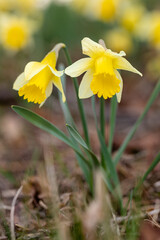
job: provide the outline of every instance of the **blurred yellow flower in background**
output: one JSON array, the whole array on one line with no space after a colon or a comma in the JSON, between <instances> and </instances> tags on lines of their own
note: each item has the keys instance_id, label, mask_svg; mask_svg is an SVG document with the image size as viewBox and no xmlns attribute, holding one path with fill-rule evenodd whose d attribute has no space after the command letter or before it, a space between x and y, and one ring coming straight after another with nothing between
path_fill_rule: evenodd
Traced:
<instances>
[{"instance_id":1,"label":"blurred yellow flower in background","mask_svg":"<svg viewBox=\"0 0 160 240\"><path fill-rule=\"evenodd\" d=\"M147 74L149 77L148 79L152 81L158 80L160 76L160 56L159 53L156 57L154 54L153 58L150 59L146 66Z\"/></svg>"},{"instance_id":2,"label":"blurred yellow flower in background","mask_svg":"<svg viewBox=\"0 0 160 240\"><path fill-rule=\"evenodd\" d=\"M107 31L104 37L105 41L108 47L109 45L111 49L116 52L120 52L123 49L128 55L132 50L133 45L132 43L132 39L130 35L125 29L120 28L116 28L109 31Z\"/></svg>"},{"instance_id":3,"label":"blurred yellow flower in background","mask_svg":"<svg viewBox=\"0 0 160 240\"><path fill-rule=\"evenodd\" d=\"M0 0L0 11L10 11L10 8L11 10L13 0Z\"/></svg>"},{"instance_id":4,"label":"blurred yellow flower in background","mask_svg":"<svg viewBox=\"0 0 160 240\"><path fill-rule=\"evenodd\" d=\"M16 8L20 11L26 12L30 12L35 11L38 5L38 1L36 0L15 0L15 4L14 2Z\"/></svg>"},{"instance_id":5,"label":"blurred yellow flower in background","mask_svg":"<svg viewBox=\"0 0 160 240\"><path fill-rule=\"evenodd\" d=\"M11 12L9 11L14 11L25 12L25 13L29 12L33 11L32 12L36 10L37 8L38 10L38 6L40 2L40 0L0 0L0 11Z\"/></svg>"},{"instance_id":6,"label":"blurred yellow flower in background","mask_svg":"<svg viewBox=\"0 0 160 240\"><path fill-rule=\"evenodd\" d=\"M83 54L88 55L89 57L81 59L74 63L70 66L65 69L66 74L72 77L77 77L84 72L86 72L81 82L79 89L79 98L89 98L96 93L99 98L103 96L104 99L111 98L116 94L118 102L120 102L122 93L123 85L123 81L117 69L127 70L138 74L142 76L142 74L131 65L123 56L125 56L124 50L119 53L112 52L110 49L107 49L103 41L101 40L100 44L97 43L88 38L84 38L82 41L82 48Z\"/></svg>"},{"instance_id":7,"label":"blurred yellow flower in background","mask_svg":"<svg viewBox=\"0 0 160 240\"><path fill-rule=\"evenodd\" d=\"M136 3L134 4L129 1L127 5L123 7L123 8L121 16L121 20L122 26L128 30L130 32L135 32L137 27L138 27L139 23L143 17L143 16L145 12L144 6Z\"/></svg>"},{"instance_id":8,"label":"blurred yellow flower in background","mask_svg":"<svg viewBox=\"0 0 160 240\"><path fill-rule=\"evenodd\" d=\"M100 1L94 0L90 0L89 2L89 6L88 8L91 16L105 22L112 21L114 19L115 19L118 9L120 0L98 0Z\"/></svg>"},{"instance_id":9,"label":"blurred yellow flower in background","mask_svg":"<svg viewBox=\"0 0 160 240\"><path fill-rule=\"evenodd\" d=\"M47 98L51 95L53 88L53 84L57 87L62 94L62 98L63 102L65 101L65 97L60 77L62 76L64 71L57 71L56 68L56 64L59 52L59 50L63 47L65 47L65 45L60 43L55 46L45 57L41 62L29 62L26 66L23 73L21 73L14 83L13 88L14 90L18 90L18 92L19 96L23 96L25 97L23 98L28 100L28 102L32 102L40 104L40 108L43 105Z\"/></svg>"},{"instance_id":10,"label":"blurred yellow flower in background","mask_svg":"<svg viewBox=\"0 0 160 240\"><path fill-rule=\"evenodd\" d=\"M72 0L71 3L72 7L76 10L80 12L84 12L89 1L87 0Z\"/></svg>"},{"instance_id":11,"label":"blurred yellow flower in background","mask_svg":"<svg viewBox=\"0 0 160 240\"><path fill-rule=\"evenodd\" d=\"M118 5L118 0L102 0L100 4L99 2L100 6L99 18L104 21L108 21L112 20L115 16L117 11Z\"/></svg>"},{"instance_id":12,"label":"blurred yellow flower in background","mask_svg":"<svg viewBox=\"0 0 160 240\"><path fill-rule=\"evenodd\" d=\"M0 20L0 41L4 48L5 48L8 50L14 51L14 52L24 48L31 43L32 38L31 37L34 30L34 24L30 20L23 17L19 17L14 15L4 14L6 15L1 15Z\"/></svg>"},{"instance_id":13,"label":"blurred yellow flower in background","mask_svg":"<svg viewBox=\"0 0 160 240\"><path fill-rule=\"evenodd\" d=\"M85 14L86 16L91 18L100 20L106 22L108 22L114 20L118 11L120 5L120 1L124 1L122 0L98 0L100 1L94 0L72 0L71 3L71 4L74 8L80 12Z\"/></svg>"},{"instance_id":14,"label":"blurred yellow flower in background","mask_svg":"<svg viewBox=\"0 0 160 240\"><path fill-rule=\"evenodd\" d=\"M150 17L150 39L152 44L156 47L160 49L160 11L156 11L152 13Z\"/></svg>"},{"instance_id":15,"label":"blurred yellow flower in background","mask_svg":"<svg viewBox=\"0 0 160 240\"><path fill-rule=\"evenodd\" d=\"M155 48L160 49L160 11L154 11L150 12L147 12L149 13L145 14L142 20L139 24L138 30L137 32L138 36L142 41L146 41L149 42L150 45Z\"/></svg>"}]
</instances>

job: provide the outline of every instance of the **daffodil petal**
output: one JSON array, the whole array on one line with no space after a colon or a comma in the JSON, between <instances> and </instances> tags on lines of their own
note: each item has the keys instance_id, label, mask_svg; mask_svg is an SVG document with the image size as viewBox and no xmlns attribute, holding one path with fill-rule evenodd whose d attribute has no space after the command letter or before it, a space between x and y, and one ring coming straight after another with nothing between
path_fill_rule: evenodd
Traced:
<instances>
[{"instance_id":1,"label":"daffodil petal","mask_svg":"<svg viewBox=\"0 0 160 240\"><path fill-rule=\"evenodd\" d=\"M93 94L93 93L90 87L92 79L93 79L93 72L92 70L88 70L83 77L81 83L80 82L79 93L79 98L83 99L84 98L88 98L92 96Z\"/></svg>"},{"instance_id":2,"label":"daffodil petal","mask_svg":"<svg viewBox=\"0 0 160 240\"><path fill-rule=\"evenodd\" d=\"M52 51L50 51L44 58L41 62L41 64L51 66L49 67L55 68L56 64L56 53Z\"/></svg>"},{"instance_id":3,"label":"daffodil petal","mask_svg":"<svg viewBox=\"0 0 160 240\"><path fill-rule=\"evenodd\" d=\"M121 57L126 56L126 53L124 51L120 51L119 54Z\"/></svg>"},{"instance_id":4,"label":"daffodil petal","mask_svg":"<svg viewBox=\"0 0 160 240\"><path fill-rule=\"evenodd\" d=\"M115 71L116 76L120 81L120 92L116 94L118 103L120 103L122 95L123 87L123 80L120 74L116 69Z\"/></svg>"},{"instance_id":5,"label":"daffodil petal","mask_svg":"<svg viewBox=\"0 0 160 240\"><path fill-rule=\"evenodd\" d=\"M59 53L60 49L63 47L65 47L65 44L61 43L60 43L56 45L55 46L44 58L41 62L42 64L46 64L50 66L51 68L55 69L56 63Z\"/></svg>"},{"instance_id":6,"label":"daffodil petal","mask_svg":"<svg viewBox=\"0 0 160 240\"><path fill-rule=\"evenodd\" d=\"M59 90L62 94L62 101L65 102L66 100L66 99L63 89L62 85L61 80L59 77L55 76L54 75L53 82L54 84Z\"/></svg>"},{"instance_id":7,"label":"daffodil petal","mask_svg":"<svg viewBox=\"0 0 160 240\"><path fill-rule=\"evenodd\" d=\"M65 73L70 76L72 77L76 77L80 76L83 72L87 71L92 65L92 61L93 62L91 58L83 58L79 60L74 63L65 69Z\"/></svg>"},{"instance_id":8,"label":"daffodil petal","mask_svg":"<svg viewBox=\"0 0 160 240\"><path fill-rule=\"evenodd\" d=\"M56 71L58 70L52 68L52 67L48 65L48 66L53 74L54 75L58 77L61 77L63 75L64 71L65 70L60 71Z\"/></svg>"},{"instance_id":9,"label":"daffodil petal","mask_svg":"<svg viewBox=\"0 0 160 240\"><path fill-rule=\"evenodd\" d=\"M22 87L28 82L25 78L24 72L20 74L15 81L13 85L13 89L16 90L18 90Z\"/></svg>"},{"instance_id":10,"label":"daffodil petal","mask_svg":"<svg viewBox=\"0 0 160 240\"><path fill-rule=\"evenodd\" d=\"M93 57L97 55L97 54L100 55L105 52L105 50L102 45L101 45L90 39L86 37L81 41L82 45L82 48L83 54L87 55L91 57Z\"/></svg>"},{"instance_id":11,"label":"daffodil petal","mask_svg":"<svg viewBox=\"0 0 160 240\"><path fill-rule=\"evenodd\" d=\"M125 70L133 72L139 74L141 77L142 75L142 73L141 73L128 62L125 58L121 57L118 57L114 59L113 64L114 68L117 69Z\"/></svg>"},{"instance_id":12,"label":"daffodil petal","mask_svg":"<svg viewBox=\"0 0 160 240\"><path fill-rule=\"evenodd\" d=\"M57 59L59 54L59 50L60 52L61 48L65 48L65 44L63 43L58 43L60 44L56 44L54 48L53 47L52 51L55 52L56 56L56 61Z\"/></svg>"},{"instance_id":13,"label":"daffodil petal","mask_svg":"<svg viewBox=\"0 0 160 240\"><path fill-rule=\"evenodd\" d=\"M29 62L26 66L24 71L25 77L28 81L29 80L32 78L47 66L47 65L37 62Z\"/></svg>"},{"instance_id":14,"label":"daffodil petal","mask_svg":"<svg viewBox=\"0 0 160 240\"><path fill-rule=\"evenodd\" d=\"M47 99L51 94L53 89L53 85L52 81L50 81L46 89L46 93L45 91L46 95L46 99L39 105L39 108L43 106L43 105L46 101Z\"/></svg>"}]
</instances>

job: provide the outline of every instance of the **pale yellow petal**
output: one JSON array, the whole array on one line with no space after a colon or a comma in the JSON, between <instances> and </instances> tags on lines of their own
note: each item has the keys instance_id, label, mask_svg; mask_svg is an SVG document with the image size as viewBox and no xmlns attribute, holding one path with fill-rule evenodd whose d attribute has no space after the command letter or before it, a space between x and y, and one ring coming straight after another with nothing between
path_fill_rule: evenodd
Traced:
<instances>
[{"instance_id":1,"label":"pale yellow petal","mask_svg":"<svg viewBox=\"0 0 160 240\"><path fill-rule=\"evenodd\" d=\"M83 99L84 98L88 98L92 96L93 94L93 93L90 87L92 79L93 79L93 72L92 70L88 70L83 77L81 83L80 82L79 93L79 98Z\"/></svg>"},{"instance_id":2,"label":"pale yellow petal","mask_svg":"<svg viewBox=\"0 0 160 240\"><path fill-rule=\"evenodd\" d=\"M56 64L56 53L52 51L50 51L44 58L41 62L41 64L46 65L48 65L52 67L53 68L55 68Z\"/></svg>"},{"instance_id":3,"label":"pale yellow petal","mask_svg":"<svg viewBox=\"0 0 160 240\"><path fill-rule=\"evenodd\" d=\"M93 62L91 58L83 58L79 60L74 63L65 69L65 73L70 76L72 77L76 77L80 76L83 72L87 71L92 65Z\"/></svg>"},{"instance_id":4,"label":"pale yellow petal","mask_svg":"<svg viewBox=\"0 0 160 240\"><path fill-rule=\"evenodd\" d=\"M128 62L125 58L121 57L118 57L114 59L113 64L114 69L126 70L129 71L139 74L141 77L142 75L142 73L141 73Z\"/></svg>"},{"instance_id":5,"label":"pale yellow petal","mask_svg":"<svg viewBox=\"0 0 160 240\"><path fill-rule=\"evenodd\" d=\"M65 102L66 100L65 93L64 95L63 87L61 81L61 79L59 77L55 76L53 78L53 82L54 84L59 90L62 94L62 101Z\"/></svg>"},{"instance_id":6,"label":"pale yellow petal","mask_svg":"<svg viewBox=\"0 0 160 240\"><path fill-rule=\"evenodd\" d=\"M45 92L46 94L46 99L38 106L41 107L42 107L44 103L45 103L47 99L51 94L53 89L53 85L52 81L50 81L47 87Z\"/></svg>"},{"instance_id":7,"label":"pale yellow petal","mask_svg":"<svg viewBox=\"0 0 160 240\"><path fill-rule=\"evenodd\" d=\"M115 71L116 75L116 76L120 81L120 92L116 94L118 103L120 103L122 95L123 87L123 80L119 72L117 71Z\"/></svg>"},{"instance_id":8,"label":"pale yellow petal","mask_svg":"<svg viewBox=\"0 0 160 240\"><path fill-rule=\"evenodd\" d=\"M26 66L24 71L25 77L28 81L30 79L32 78L47 66L47 65L37 62L29 62Z\"/></svg>"},{"instance_id":9,"label":"pale yellow petal","mask_svg":"<svg viewBox=\"0 0 160 240\"><path fill-rule=\"evenodd\" d=\"M58 77L61 77L63 75L64 71L65 70L60 71L56 71L58 70L52 68L52 66L51 68L49 64L48 66L53 74L54 75Z\"/></svg>"},{"instance_id":10,"label":"pale yellow petal","mask_svg":"<svg viewBox=\"0 0 160 240\"><path fill-rule=\"evenodd\" d=\"M100 55L105 52L105 50L102 45L101 45L90 39L86 37L81 41L82 45L82 48L83 54L87 55L91 57L93 57L97 55Z\"/></svg>"},{"instance_id":11,"label":"pale yellow petal","mask_svg":"<svg viewBox=\"0 0 160 240\"><path fill-rule=\"evenodd\" d=\"M24 72L20 74L15 81L13 85L13 89L16 90L18 90L22 87L28 82L25 78Z\"/></svg>"},{"instance_id":12,"label":"pale yellow petal","mask_svg":"<svg viewBox=\"0 0 160 240\"><path fill-rule=\"evenodd\" d=\"M61 49L61 48L65 48L65 44L61 43L57 44L56 44L52 51L55 52L56 56L56 60L58 58L59 52Z\"/></svg>"},{"instance_id":13,"label":"pale yellow petal","mask_svg":"<svg viewBox=\"0 0 160 240\"><path fill-rule=\"evenodd\" d=\"M55 68L57 59L59 54L60 49L65 47L65 44L61 43L60 43L56 45L55 46L44 58L41 62L42 64L46 64L50 65L53 69Z\"/></svg>"}]
</instances>

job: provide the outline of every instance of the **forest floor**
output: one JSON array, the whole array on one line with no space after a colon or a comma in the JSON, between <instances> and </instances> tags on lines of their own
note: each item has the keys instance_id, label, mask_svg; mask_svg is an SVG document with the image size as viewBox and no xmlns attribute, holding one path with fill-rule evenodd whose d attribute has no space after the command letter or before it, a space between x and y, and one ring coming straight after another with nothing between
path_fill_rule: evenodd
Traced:
<instances>
[{"instance_id":1,"label":"forest floor","mask_svg":"<svg viewBox=\"0 0 160 240\"><path fill-rule=\"evenodd\" d=\"M0 109L1 113L0 124L0 190L1 196L0 211L2 212L0 232L0 239L6 239L3 224L3 216L9 222L11 206L12 201L19 187L23 184L23 190L20 194L16 204L15 214L16 232L18 237L21 232L26 232L26 239L41 239L38 234L44 234L46 226L50 226L50 216L48 212L48 195L45 162L45 158L50 154L56 174L58 190L60 198L61 208L64 210L68 206L72 196L76 196L80 201L83 196L80 192L85 193L88 189L87 185L81 171L75 158L74 152L61 142L55 138L47 134L28 123L13 112L10 107L10 102L16 105L15 93L10 100L4 99ZM159 151L160 143L160 98L158 97L132 140L128 146L117 168L121 182L124 204L127 200L129 194L135 185L138 179L142 175L153 160ZM131 78L124 89L122 100L118 107L117 122L113 147L113 154L115 154L132 125L143 110L147 100L153 88L154 83L144 81L138 82L133 87ZM142 221L140 240L160 240L160 234L160 168L159 164L149 176L144 185L142 202L143 210L149 213L158 209L153 216L146 216L151 221ZM66 131L65 124L59 104L56 99L50 98L47 105L40 109L35 106L31 109L51 121L62 130ZM84 100L87 114L91 144L94 152L99 156L99 145L90 105L90 100ZM75 120L80 131L82 134L82 130L77 111L76 103L73 102L72 88L70 87L67 92L68 101ZM106 105L106 118L108 123L109 107L108 102ZM109 127L106 122L106 142ZM98 102L97 104L97 113L98 111ZM22 105L21 101L18 105ZM64 218L66 214L62 214Z\"/></svg>"}]
</instances>

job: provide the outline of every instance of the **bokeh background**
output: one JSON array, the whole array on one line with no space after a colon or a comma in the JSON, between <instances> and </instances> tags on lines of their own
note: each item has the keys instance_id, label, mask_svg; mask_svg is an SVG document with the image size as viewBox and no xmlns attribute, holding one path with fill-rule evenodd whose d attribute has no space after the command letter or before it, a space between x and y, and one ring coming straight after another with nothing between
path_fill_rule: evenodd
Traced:
<instances>
[{"instance_id":1,"label":"bokeh background","mask_svg":"<svg viewBox=\"0 0 160 240\"><path fill-rule=\"evenodd\" d=\"M72 191L79 188L79 179L82 175L75 160L73 152L67 148L63 144L24 121L11 110L11 105L15 104L29 108L50 120L57 126L65 131L65 124L59 103L56 89L54 89L53 94L41 109L36 105L29 103L18 96L17 92L12 89L13 84L17 76L23 71L26 64L30 61L40 61L53 47L57 43L62 42L67 45L73 61L77 60L82 57L81 48L81 41L85 36L97 41L102 38L109 49L118 52L122 50L126 52L127 58L137 69L143 73L143 78L131 73L125 72L121 74L124 80L124 89L121 102L118 107L117 124L114 145L114 152L118 148L132 125L143 110L153 88L160 77L160 4L159 0L55 0L0 0L0 183L1 197L7 199L6 201L14 195L11 190L16 188L29 176L33 177L42 175L44 152L46 145L52 148L57 173L60 192ZM134 185L135 178L141 175L159 150L160 136L160 99L158 98L149 112L141 127L128 147L119 170L123 187L126 192ZM84 100L86 113L88 120L92 146L95 152L99 155L99 148L91 108L91 100ZM66 97L80 132L81 130L74 92L71 79L67 77ZM62 63L67 66L65 56L62 49L57 66ZM109 100L106 100L106 122L109 117ZM151 182L152 186L157 180L158 174L157 171ZM148 196L153 197L153 189L148 188ZM108 127L106 123L106 137L108 132ZM97 114L99 107L97 98Z\"/></svg>"}]
</instances>

